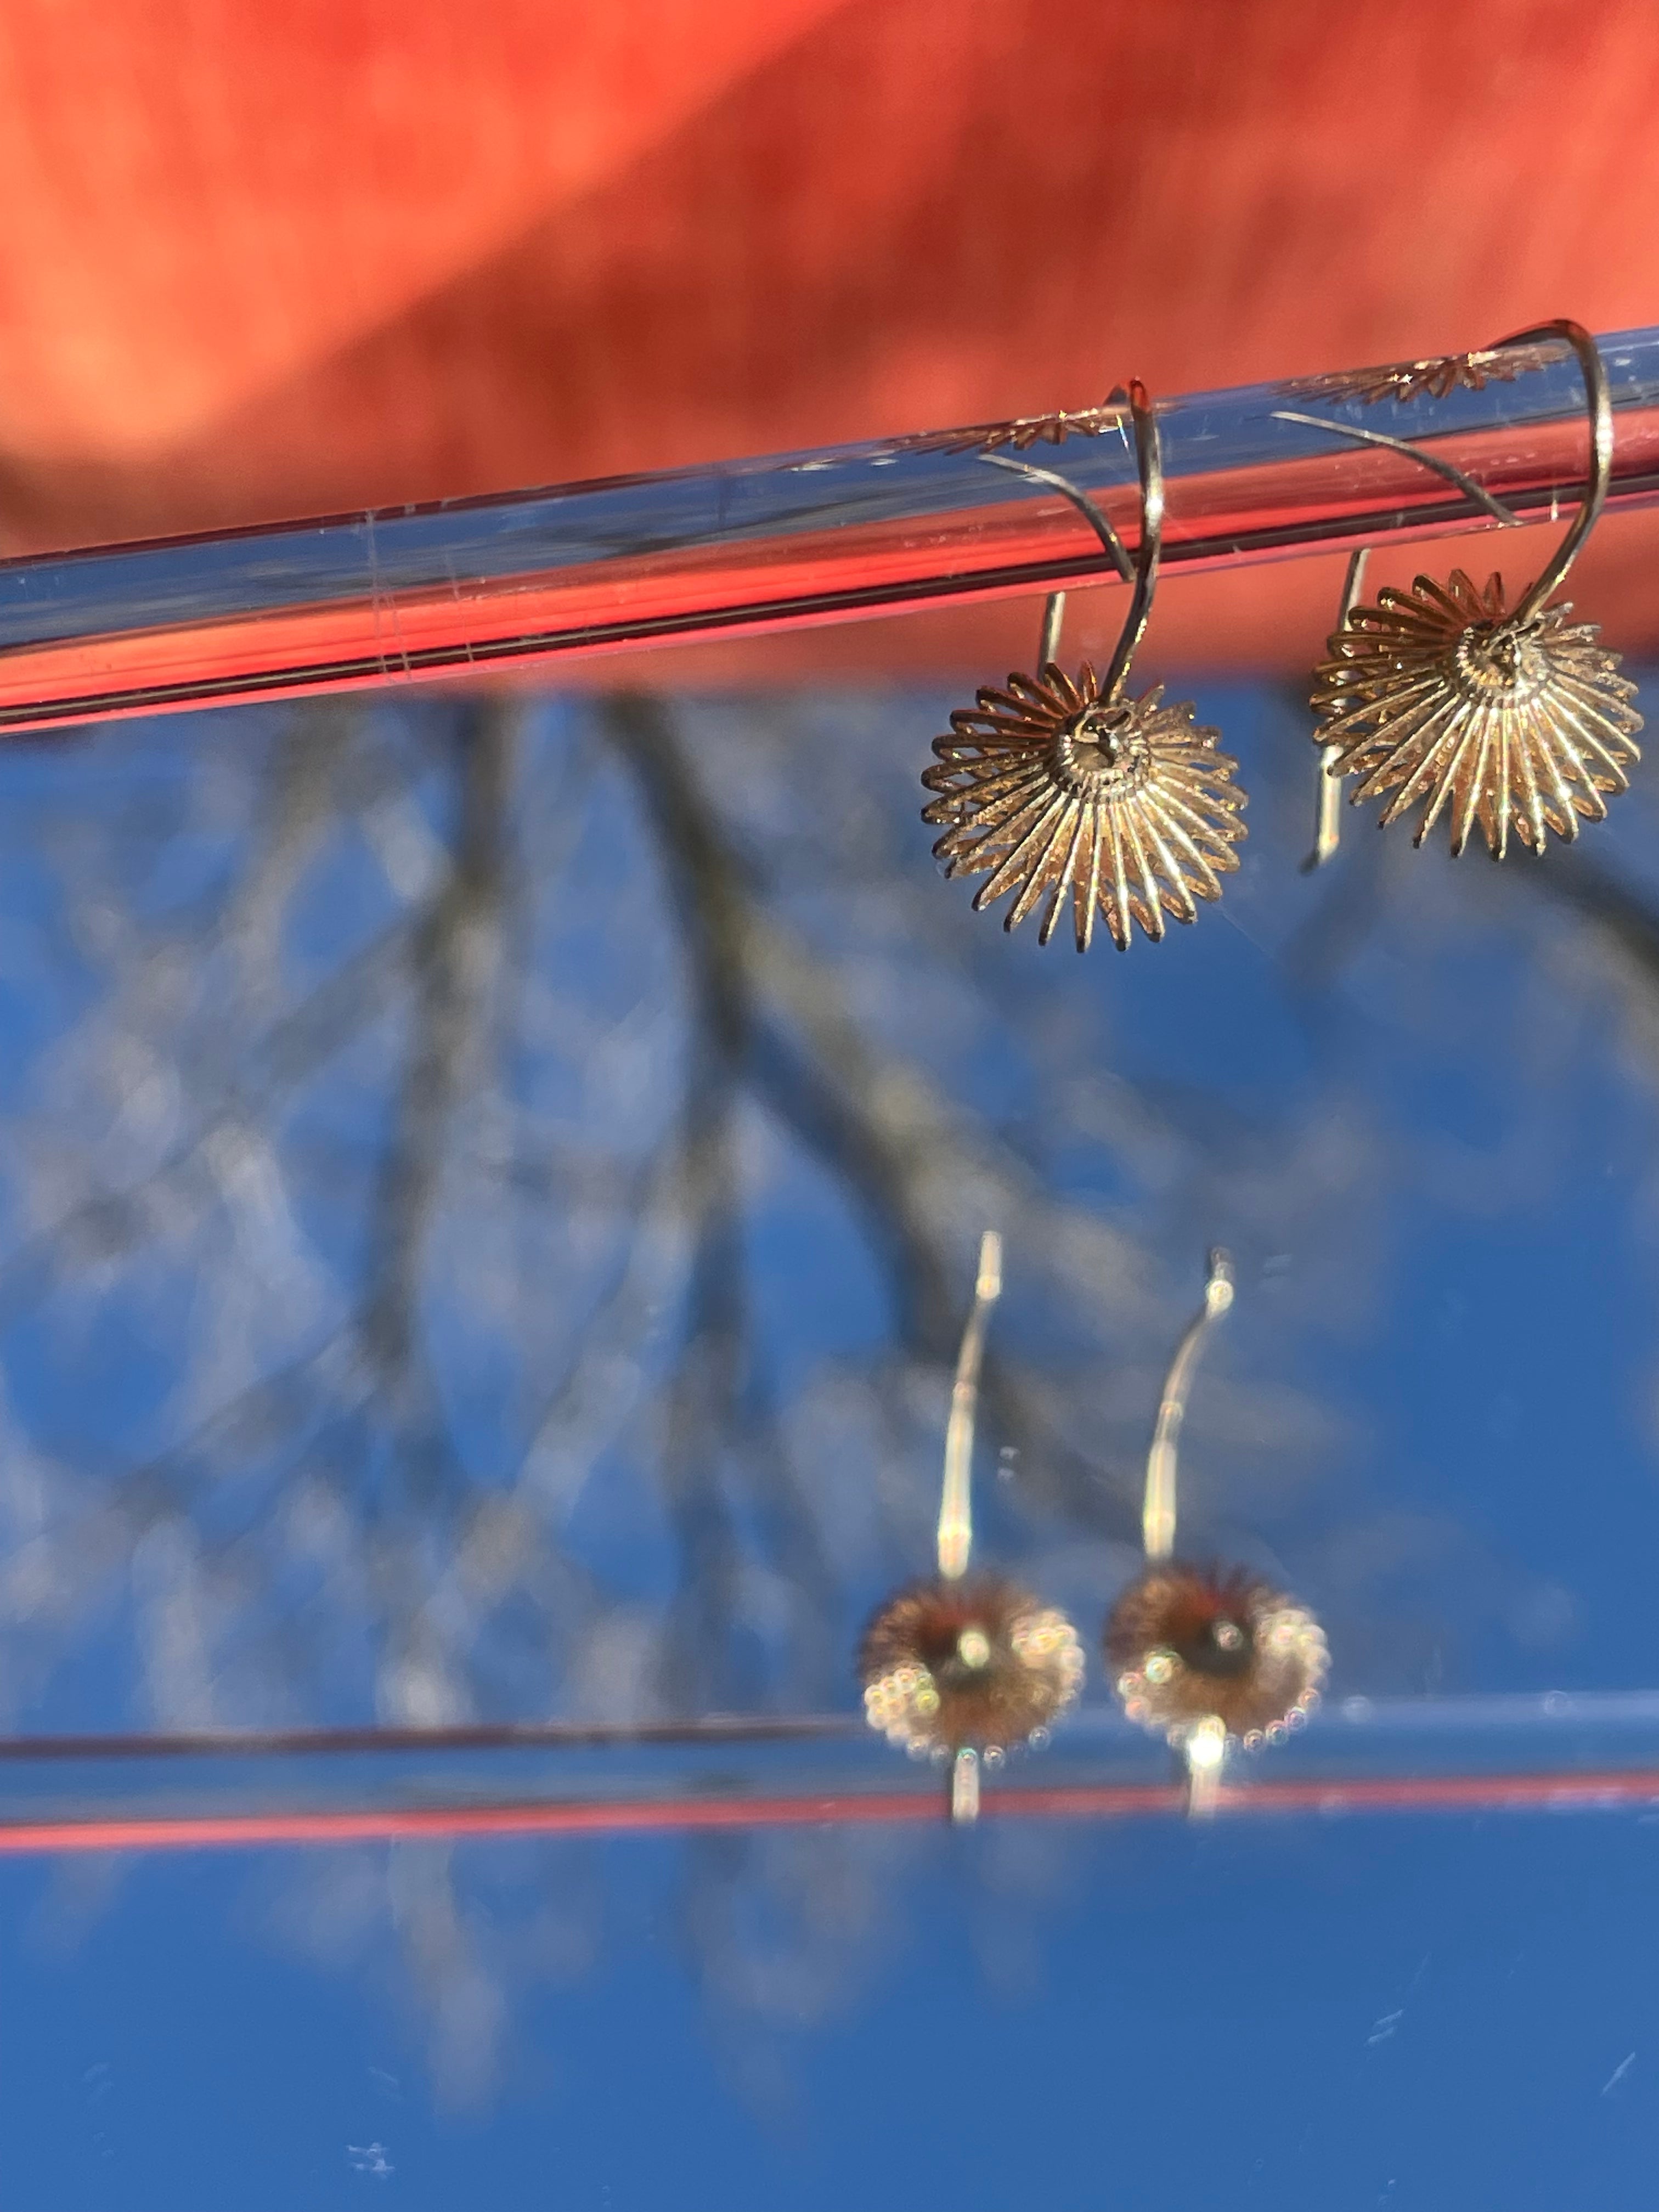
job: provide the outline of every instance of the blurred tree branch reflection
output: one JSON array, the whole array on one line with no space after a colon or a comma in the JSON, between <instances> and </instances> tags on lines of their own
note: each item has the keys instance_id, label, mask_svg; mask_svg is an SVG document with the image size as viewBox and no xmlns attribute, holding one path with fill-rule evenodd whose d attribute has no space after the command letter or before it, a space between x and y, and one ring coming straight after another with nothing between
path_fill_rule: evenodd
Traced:
<instances>
[{"instance_id":1,"label":"blurred tree branch reflection","mask_svg":"<svg viewBox=\"0 0 1659 2212\"><path fill-rule=\"evenodd\" d=\"M1302 1543L1298 1587L1337 1593L1341 1655L1419 1671L1435 1639L1385 1578L1443 1570L1510 1586L1432 1516L1371 1506L1360 1474L1312 1493L1346 1432L1293 1349L1297 1336L1369 1327L1404 1142L1331 997L1370 945L1390 879L1369 854L1276 941L1245 884L1194 960L1076 963L1006 943L929 875L911 759L885 701L686 703L635 695L597 702L443 701L216 718L142 742L124 728L79 755L13 753L1 821L15 955L0 977L20 1042L0 1120L0 1695L40 1727L592 1718L853 1706L849 1651L882 1588L927 1558L949 1371L981 1228L1004 1230L1011 1290L985 1380L984 1540L1091 1620L1134 1557L1139 1464L1164 1364L1212 1240L1238 1250L1251 1288L1192 1412L1183 1513L1199 1545ZM720 1996L779 2019L839 2001L862 1970L902 1838L705 1838L686 1847L685 1937ZM459 2086L479 2091L537 1945L488 1928L455 1885L475 1856L410 1847L386 1883L332 1863L290 1925L397 1924ZM1564 891L1659 973L1659 919L1614 911L1582 871ZM1261 1018L1272 1081L1218 1045L1239 1000ZM1291 878L1306 823L1297 781L1261 866ZM514 1927L563 1913L532 1881Z\"/></svg>"}]
</instances>

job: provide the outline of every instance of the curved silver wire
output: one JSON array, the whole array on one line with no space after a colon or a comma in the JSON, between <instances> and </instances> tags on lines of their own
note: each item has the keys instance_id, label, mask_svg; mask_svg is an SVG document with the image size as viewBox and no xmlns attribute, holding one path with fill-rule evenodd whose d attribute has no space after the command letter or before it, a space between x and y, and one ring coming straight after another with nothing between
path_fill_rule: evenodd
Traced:
<instances>
[{"instance_id":1,"label":"curved silver wire","mask_svg":"<svg viewBox=\"0 0 1659 2212\"><path fill-rule=\"evenodd\" d=\"M1060 493L1089 520L1119 577L1134 586L1131 606L1101 688L1101 700L1110 702L1121 691L1148 622L1161 555L1164 498L1161 440L1153 405L1139 380L1132 380L1127 387L1115 387L1106 404L1127 403L1133 425L1141 494L1140 537L1133 557L1128 555L1119 535L1092 498L1059 473L1005 454L981 453L980 460L1051 486ZM1057 659L1066 594L1061 590L1047 598L1042 622L1037 665L1039 673Z\"/></svg>"},{"instance_id":2,"label":"curved silver wire","mask_svg":"<svg viewBox=\"0 0 1659 2212\"><path fill-rule=\"evenodd\" d=\"M1610 392L1598 346L1584 327L1568 319L1559 319L1506 336L1485 351L1496 354L1513 346L1553 340L1570 345L1580 362L1591 430L1591 459L1584 497L1554 556L1514 611L1520 619L1534 612L1561 584L1603 507L1612 476L1613 428ZM1295 410L1274 410L1272 418L1324 429L1344 438L1398 451L1449 481L1504 526L1522 526L1522 518L1462 471L1407 440Z\"/></svg>"},{"instance_id":3,"label":"curved silver wire","mask_svg":"<svg viewBox=\"0 0 1659 2212\"><path fill-rule=\"evenodd\" d=\"M937 1563L941 1577L956 1580L967 1571L972 1549L971 1469L980 1375L990 1313L1001 1291L1001 1240L999 1232L988 1230L981 1237L972 1306L959 1349L946 1432L941 1504L937 1533ZM974 1747L959 1747L951 1762L948 1788L949 1816L954 1824L969 1824L978 1820L981 1796L981 1760Z\"/></svg>"},{"instance_id":4,"label":"curved silver wire","mask_svg":"<svg viewBox=\"0 0 1659 2212\"><path fill-rule=\"evenodd\" d=\"M1154 410L1139 380L1132 380L1127 392L1135 431L1138 467L1141 489L1141 531L1135 557L1135 579L1133 602L1101 688L1102 699L1110 702L1121 691L1149 619L1161 556L1164 501L1161 441Z\"/></svg>"},{"instance_id":5,"label":"curved silver wire","mask_svg":"<svg viewBox=\"0 0 1659 2212\"><path fill-rule=\"evenodd\" d=\"M972 1547L971 1467L980 1376L989 1314L1001 1291L1001 1238L996 1231L987 1231L981 1238L973 1304L960 1346L946 1431L941 1504L937 1533L937 1556L939 1575L948 1579L957 1579L967 1571Z\"/></svg>"},{"instance_id":6,"label":"curved silver wire","mask_svg":"<svg viewBox=\"0 0 1659 2212\"><path fill-rule=\"evenodd\" d=\"M1289 410L1273 410L1270 418L1327 430L1352 441L1365 443L1401 453L1455 485L1504 526L1522 527L1522 519L1465 472L1438 456L1424 452L1412 441L1350 424L1336 423L1320 416Z\"/></svg>"},{"instance_id":7,"label":"curved silver wire","mask_svg":"<svg viewBox=\"0 0 1659 2212\"><path fill-rule=\"evenodd\" d=\"M1176 1522L1177 1449L1191 1384L1203 1346L1216 1322L1230 1309L1234 1298L1234 1274L1230 1255L1218 1247L1209 1251L1203 1304L1181 1340L1164 1382L1147 1463L1143 1509L1143 1542L1148 1559L1168 1559L1173 1551Z\"/></svg>"},{"instance_id":8,"label":"curved silver wire","mask_svg":"<svg viewBox=\"0 0 1659 2212\"><path fill-rule=\"evenodd\" d=\"M1113 526L1089 494L1072 483L1062 474L1012 457L994 453L982 453L977 457L986 464L1014 472L1056 489L1089 520L1118 574L1127 582L1133 580L1134 565Z\"/></svg>"},{"instance_id":9,"label":"curved silver wire","mask_svg":"<svg viewBox=\"0 0 1659 2212\"><path fill-rule=\"evenodd\" d=\"M1493 349L1550 338L1562 339L1572 348L1582 370L1590 428L1590 465L1583 498L1553 559L1519 603L1511 619L1524 620L1537 612L1564 581L1604 505L1612 473L1613 436L1610 396L1604 363L1593 336L1571 319L1559 319L1510 335Z\"/></svg>"},{"instance_id":10,"label":"curved silver wire","mask_svg":"<svg viewBox=\"0 0 1659 2212\"><path fill-rule=\"evenodd\" d=\"M1217 1321L1228 1311L1234 1299L1235 1280L1231 1255L1218 1247L1208 1253L1203 1303L1180 1341L1164 1382L1148 1458L1142 1517L1144 1550L1149 1561L1167 1559L1173 1553L1177 1509L1177 1449L1191 1386L1203 1348ZM1188 1818L1206 1819L1216 1811L1227 1746L1227 1727L1218 1717L1211 1715L1189 1728L1180 1747L1179 1759L1185 1775Z\"/></svg>"}]
</instances>

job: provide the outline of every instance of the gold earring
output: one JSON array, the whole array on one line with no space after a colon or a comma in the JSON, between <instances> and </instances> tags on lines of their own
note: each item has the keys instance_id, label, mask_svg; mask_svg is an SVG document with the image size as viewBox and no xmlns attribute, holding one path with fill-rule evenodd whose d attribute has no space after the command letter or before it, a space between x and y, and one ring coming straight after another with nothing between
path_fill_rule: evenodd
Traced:
<instances>
[{"instance_id":1,"label":"gold earring","mask_svg":"<svg viewBox=\"0 0 1659 2212\"><path fill-rule=\"evenodd\" d=\"M858 1660L869 1725L914 1756L951 1760L950 1813L954 1821L971 1821L979 1814L981 1762L994 1767L1010 1748L1040 1739L1077 1696L1085 1668L1082 1645L1066 1616L1001 1576L968 1573L972 1545L971 1463L979 1376L988 1316L1001 1288L1001 1239L988 1231L981 1242L974 1303L959 1353L947 1429L935 1577L907 1585L883 1605L864 1635Z\"/></svg>"},{"instance_id":2,"label":"gold earring","mask_svg":"<svg viewBox=\"0 0 1659 2212\"><path fill-rule=\"evenodd\" d=\"M1382 797L1382 827L1426 800L1413 842L1419 847L1439 815L1449 807L1451 853L1461 855L1477 823L1495 860L1505 856L1511 825L1522 843L1541 854L1550 830L1566 841L1577 837L1580 820L1606 817L1606 794L1626 790L1643 719L1631 705L1637 687L1619 673L1620 656L1599 646L1595 625L1571 623L1571 603L1547 604L1564 581L1603 506L1612 468L1613 426L1605 369L1594 340L1578 324L1562 319L1518 333L1493 351L1553 339L1571 344L1582 367L1590 431L1590 464L1584 498L1554 557L1510 609L1498 574L1481 589L1460 568L1443 584L1419 574L1408 593L1384 586L1373 604L1356 606L1366 555L1351 561L1338 626L1316 672L1312 703L1325 778L1357 778L1351 801ZM1336 790L1322 784L1318 835L1310 866L1326 860L1337 843ZM1483 493L1480 497L1504 521L1516 519Z\"/></svg>"},{"instance_id":3,"label":"gold earring","mask_svg":"<svg viewBox=\"0 0 1659 2212\"><path fill-rule=\"evenodd\" d=\"M1226 1254L1211 1253L1203 1305L1181 1341L1164 1384L1148 1461L1143 1512L1146 1571L1119 1597L1104 1627L1103 1645L1109 1672L1130 1720L1167 1738L1186 1762L1189 1813L1203 1816L1214 1809L1227 1750L1237 1742L1250 1751L1282 1740L1316 1705L1328 1664L1327 1640L1312 1613L1244 1569L1184 1563L1172 1557L1176 1520L1176 1452L1191 1382L1205 1340L1233 1299L1233 1276Z\"/></svg>"},{"instance_id":4,"label":"gold earring","mask_svg":"<svg viewBox=\"0 0 1659 2212\"><path fill-rule=\"evenodd\" d=\"M1125 693L1130 666L1149 620L1161 549L1164 490L1158 427L1143 386L1135 382L1122 397L1134 429L1141 494L1141 538L1133 562L1096 502L1058 474L988 451L981 459L1055 488L1085 514L1117 572L1134 586L1131 610L1103 679L1086 660L1074 679L1057 664L1065 593L1052 593L1045 607L1036 676L1011 674L1006 690L981 689L975 708L951 713L951 735L933 740L937 762L921 777L933 798L921 818L945 831L933 848L949 876L989 875L972 900L977 912L1009 891L1016 894L1003 922L1010 931L1047 897L1038 941L1047 945L1069 902L1079 952L1089 948L1098 913L1121 951L1130 945L1133 921L1153 941L1164 936L1164 912L1186 923L1196 918L1197 901L1220 897L1220 874L1237 869L1245 795L1232 781L1237 763L1218 750L1218 731L1195 724L1191 703L1164 705L1161 685L1135 700Z\"/></svg>"}]
</instances>

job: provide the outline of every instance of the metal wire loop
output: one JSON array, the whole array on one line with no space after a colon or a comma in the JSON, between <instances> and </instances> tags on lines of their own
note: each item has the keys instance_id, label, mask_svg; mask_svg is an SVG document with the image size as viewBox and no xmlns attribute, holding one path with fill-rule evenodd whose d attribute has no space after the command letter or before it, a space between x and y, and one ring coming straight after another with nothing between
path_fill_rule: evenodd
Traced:
<instances>
[{"instance_id":1,"label":"metal wire loop","mask_svg":"<svg viewBox=\"0 0 1659 2212\"><path fill-rule=\"evenodd\" d=\"M1115 386L1105 404L1127 407L1133 425L1141 496L1140 533L1135 553L1130 556L1113 526L1091 495L1056 472L1006 455L988 453L979 455L982 461L1054 487L1085 515L1098 537L1114 573L1134 586L1130 609L1101 687L1101 700L1109 703L1121 693L1148 622L1161 557L1164 508L1164 486L1161 441L1154 407L1141 380L1133 379L1127 386ZM1037 664L1041 671L1057 659L1066 595L1063 590L1048 595L1042 621Z\"/></svg>"},{"instance_id":2,"label":"metal wire loop","mask_svg":"<svg viewBox=\"0 0 1659 2212\"><path fill-rule=\"evenodd\" d=\"M1164 507L1164 487L1161 442L1155 411L1142 382L1133 379L1127 387L1127 399L1134 427L1141 497L1141 530L1134 560L1135 576L1133 602L1102 685L1102 697L1111 702L1121 693L1147 626L1161 558Z\"/></svg>"},{"instance_id":3,"label":"metal wire loop","mask_svg":"<svg viewBox=\"0 0 1659 2212\"><path fill-rule=\"evenodd\" d=\"M1594 337L1581 325L1569 319L1559 319L1507 336L1493 350L1553 338L1565 341L1575 352L1583 374L1590 431L1590 463L1584 496L1553 557L1523 597L1515 611L1515 619L1523 621L1537 612L1561 586L1603 508L1611 478L1613 446L1611 401L1605 366Z\"/></svg>"}]
</instances>

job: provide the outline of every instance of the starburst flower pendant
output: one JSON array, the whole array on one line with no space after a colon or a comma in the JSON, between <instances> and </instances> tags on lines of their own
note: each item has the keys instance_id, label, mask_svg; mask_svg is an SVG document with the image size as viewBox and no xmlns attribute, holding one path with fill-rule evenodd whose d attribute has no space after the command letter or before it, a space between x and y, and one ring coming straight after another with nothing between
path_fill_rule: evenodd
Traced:
<instances>
[{"instance_id":1,"label":"starburst flower pendant","mask_svg":"<svg viewBox=\"0 0 1659 2212\"><path fill-rule=\"evenodd\" d=\"M1449 810L1451 853L1461 855L1477 823L1494 858L1504 857L1511 826L1524 844L1541 854L1550 829L1566 841L1577 837L1580 820L1605 817L1605 794L1627 788L1626 766L1640 758L1633 737L1644 725L1631 704L1637 686L1619 674L1619 656L1598 645L1595 625L1571 623L1570 603L1507 612L1502 577L1493 574L1482 592L1458 569L1444 586L1419 575L1408 593L1384 587L1375 603L1353 609L1315 671L1316 743L1329 748L1328 773L1358 779L1352 802L1383 797L1382 827L1426 800L1413 840L1419 846L1441 813Z\"/></svg>"},{"instance_id":2,"label":"starburst flower pendant","mask_svg":"<svg viewBox=\"0 0 1659 2212\"><path fill-rule=\"evenodd\" d=\"M1133 921L1153 941L1165 934L1164 912L1186 923L1195 919L1198 900L1220 896L1219 875L1237 869L1246 796L1231 781L1237 763L1218 749L1219 732L1196 725L1191 704L1164 705L1161 686L1139 699L1103 697L1094 669L1085 661L1075 682L1051 661L1038 677L1011 674L1006 691L981 689L975 708L951 714L952 733L933 743L938 763L921 779L935 797L921 818L945 830L933 848L950 877L987 874L972 902L976 911L1013 891L1003 927L1010 931L1047 898L1038 941L1047 945L1069 903L1079 952L1091 945L1097 914L1120 950L1130 945Z\"/></svg>"}]
</instances>

